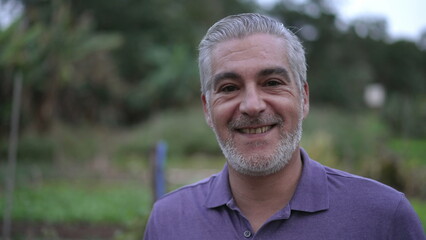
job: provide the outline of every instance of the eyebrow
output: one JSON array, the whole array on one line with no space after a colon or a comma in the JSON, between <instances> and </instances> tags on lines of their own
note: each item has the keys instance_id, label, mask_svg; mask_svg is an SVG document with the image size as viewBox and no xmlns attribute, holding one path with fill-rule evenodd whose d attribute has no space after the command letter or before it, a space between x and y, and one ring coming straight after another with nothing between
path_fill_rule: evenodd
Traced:
<instances>
[{"instance_id":1,"label":"eyebrow","mask_svg":"<svg viewBox=\"0 0 426 240\"><path fill-rule=\"evenodd\" d=\"M290 81L291 79L288 70L284 68L280 67L275 67L273 68L269 68L261 70L257 75L257 77L265 77L273 75L279 75L283 77L286 81Z\"/></svg>"},{"instance_id":2,"label":"eyebrow","mask_svg":"<svg viewBox=\"0 0 426 240\"><path fill-rule=\"evenodd\" d=\"M238 74L234 72L222 72L224 73L220 73L214 76L213 79L212 86L214 90L220 82L226 79L229 79L238 80L243 78Z\"/></svg>"},{"instance_id":3,"label":"eyebrow","mask_svg":"<svg viewBox=\"0 0 426 240\"><path fill-rule=\"evenodd\" d=\"M289 73L286 68L278 67L272 67L274 68L269 68L263 69L256 74L256 77L261 78L261 77L265 77L273 75L279 75L283 77L286 81L290 82L290 77ZM214 89L224 80L229 79L236 80L240 80L242 79L241 75L238 74L234 72L225 72L217 74L213 78L213 80L208 88L212 87L212 89Z\"/></svg>"}]
</instances>

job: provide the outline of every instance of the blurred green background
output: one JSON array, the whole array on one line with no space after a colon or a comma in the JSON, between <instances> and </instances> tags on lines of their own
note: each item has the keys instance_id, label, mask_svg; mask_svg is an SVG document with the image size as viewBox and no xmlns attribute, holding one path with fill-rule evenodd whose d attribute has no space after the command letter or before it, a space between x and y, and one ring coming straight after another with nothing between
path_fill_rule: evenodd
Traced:
<instances>
[{"instance_id":1,"label":"blurred green background","mask_svg":"<svg viewBox=\"0 0 426 240\"><path fill-rule=\"evenodd\" d=\"M5 212L5 182L8 175L7 161L11 121L13 84L17 76L22 76L23 82L16 185L12 215L12 239L141 239L152 202L150 159L156 143L163 139L168 145L166 166L168 190L199 180L221 169L225 161L211 131L205 123L201 107L197 63L197 45L206 31L214 22L227 15L244 12L260 12L279 18L299 36L306 46L312 111L304 124L303 146L313 158L327 165L381 181L405 193L426 226L426 31L418 41L394 40L389 36L385 19L375 18L356 19L342 27L331 2L325 0L283 1L266 10L251 0L43 0L0 0L2 4L11 4L22 13L12 24L0 30L0 216ZM365 92L372 87L385 95L384 103L371 107L365 100Z\"/></svg>"}]
</instances>

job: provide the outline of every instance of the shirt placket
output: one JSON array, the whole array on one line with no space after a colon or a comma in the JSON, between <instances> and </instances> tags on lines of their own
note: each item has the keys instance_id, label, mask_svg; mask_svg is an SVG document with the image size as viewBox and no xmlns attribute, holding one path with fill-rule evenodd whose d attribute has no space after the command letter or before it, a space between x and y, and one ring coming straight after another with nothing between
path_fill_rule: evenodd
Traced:
<instances>
[{"instance_id":1,"label":"shirt placket","mask_svg":"<svg viewBox=\"0 0 426 240\"><path fill-rule=\"evenodd\" d=\"M234 225L239 229L235 229L237 233L239 239L253 239L254 235L253 231L249 222L246 217L242 214L241 210L237 207L233 199L232 199L226 204L229 209L236 215L234 219L238 219L238 224Z\"/></svg>"}]
</instances>

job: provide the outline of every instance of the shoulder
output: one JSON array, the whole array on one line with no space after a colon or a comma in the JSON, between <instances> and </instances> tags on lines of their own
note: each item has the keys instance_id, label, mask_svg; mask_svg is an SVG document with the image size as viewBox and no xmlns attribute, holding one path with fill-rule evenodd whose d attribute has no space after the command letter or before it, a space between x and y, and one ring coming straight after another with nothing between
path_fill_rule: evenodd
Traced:
<instances>
[{"instance_id":1,"label":"shoulder","mask_svg":"<svg viewBox=\"0 0 426 240\"><path fill-rule=\"evenodd\" d=\"M146 226L145 233L145 239L169 239L171 235L177 237L174 239L184 239L183 236L187 234L186 230L196 223L200 221L200 218L206 210L203 206L209 194L211 186L217 178L217 174L193 184L187 185L180 188L165 195L155 202Z\"/></svg>"},{"instance_id":2,"label":"shoulder","mask_svg":"<svg viewBox=\"0 0 426 240\"><path fill-rule=\"evenodd\" d=\"M424 239L424 235L420 220L405 195L401 192L393 188L375 180L324 166L322 165L327 183L327 189L329 205L328 210L323 212L324 216L328 216L335 223L334 227L340 224L341 228L351 227L363 229L364 236L376 236L375 239Z\"/></svg>"},{"instance_id":3,"label":"shoulder","mask_svg":"<svg viewBox=\"0 0 426 240\"><path fill-rule=\"evenodd\" d=\"M340 170L324 167L328 182L328 189L331 202L332 201L340 202L342 204L347 208L352 208L353 211L360 211L365 210L383 217L389 217L394 214L402 202L406 202L405 194L391 187L372 179L348 173Z\"/></svg>"},{"instance_id":4,"label":"shoulder","mask_svg":"<svg viewBox=\"0 0 426 240\"><path fill-rule=\"evenodd\" d=\"M166 212L178 210L187 206L191 206L202 205L210 192L211 186L217 177L217 173L207 178L192 184L181 187L171 192L166 194L159 199L154 203L153 211L162 211Z\"/></svg>"},{"instance_id":5,"label":"shoulder","mask_svg":"<svg viewBox=\"0 0 426 240\"><path fill-rule=\"evenodd\" d=\"M330 186L333 187L338 188L352 192L357 193L363 193L368 192L372 194L376 192L380 194L386 194L387 197L391 197L391 196L399 198L403 194L395 189L376 180L370 178L364 177L339 170L324 166L325 171Z\"/></svg>"},{"instance_id":6,"label":"shoulder","mask_svg":"<svg viewBox=\"0 0 426 240\"><path fill-rule=\"evenodd\" d=\"M353 225L362 226L364 230L370 229L372 234L380 232L380 236L387 236L388 239L422 239L424 235L420 221L417 215L405 195L391 187L381 183L375 180L359 176L335 169L324 167L327 175L330 206L330 211L343 216L350 218ZM346 221L342 218L341 221Z\"/></svg>"}]
</instances>

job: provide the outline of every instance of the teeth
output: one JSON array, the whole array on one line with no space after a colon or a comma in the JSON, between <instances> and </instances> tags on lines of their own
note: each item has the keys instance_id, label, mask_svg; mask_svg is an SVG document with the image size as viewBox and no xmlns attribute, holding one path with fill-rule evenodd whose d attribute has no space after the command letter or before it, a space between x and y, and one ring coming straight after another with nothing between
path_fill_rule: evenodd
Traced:
<instances>
[{"instance_id":1,"label":"teeth","mask_svg":"<svg viewBox=\"0 0 426 240\"><path fill-rule=\"evenodd\" d=\"M264 133L270 129L271 129L271 126L263 126L265 127L255 128L245 128L241 129L241 133L242 132L246 134L257 134Z\"/></svg>"}]
</instances>

